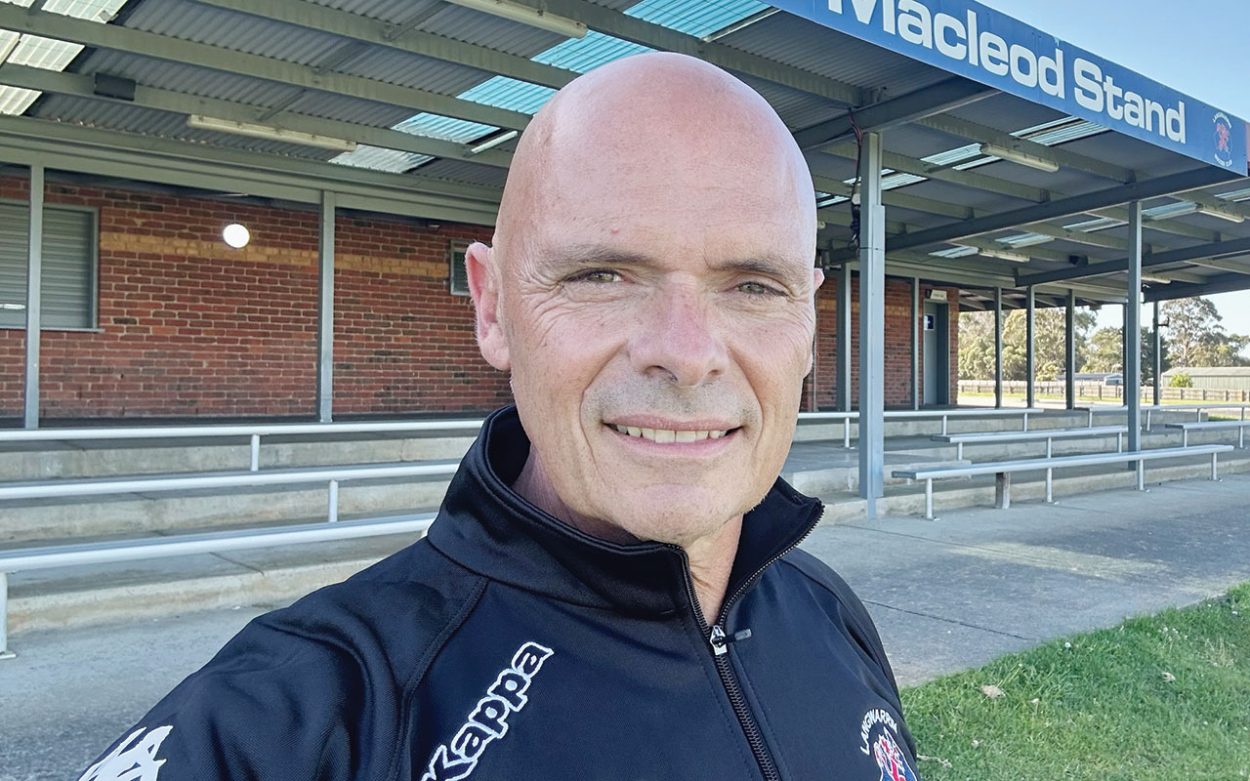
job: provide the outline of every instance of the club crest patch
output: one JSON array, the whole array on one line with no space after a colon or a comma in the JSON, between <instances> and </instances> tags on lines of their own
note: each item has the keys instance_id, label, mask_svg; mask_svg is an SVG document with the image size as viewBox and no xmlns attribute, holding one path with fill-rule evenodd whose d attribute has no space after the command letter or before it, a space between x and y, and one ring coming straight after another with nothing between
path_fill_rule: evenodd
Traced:
<instances>
[{"instance_id":1,"label":"club crest patch","mask_svg":"<svg viewBox=\"0 0 1250 781\"><path fill-rule=\"evenodd\" d=\"M881 774L880 781L919 781L918 776L908 763L906 755L900 745L901 739L897 722L890 713L882 709L873 709L866 713L861 723L860 751L874 761Z\"/></svg>"},{"instance_id":2,"label":"club crest patch","mask_svg":"<svg viewBox=\"0 0 1250 781\"><path fill-rule=\"evenodd\" d=\"M78 781L156 781L160 768L165 764L165 759L158 759L157 754L164 740L172 730L172 726L163 726L149 731L142 727L136 730L118 744L114 749L85 771Z\"/></svg>"}]
</instances>

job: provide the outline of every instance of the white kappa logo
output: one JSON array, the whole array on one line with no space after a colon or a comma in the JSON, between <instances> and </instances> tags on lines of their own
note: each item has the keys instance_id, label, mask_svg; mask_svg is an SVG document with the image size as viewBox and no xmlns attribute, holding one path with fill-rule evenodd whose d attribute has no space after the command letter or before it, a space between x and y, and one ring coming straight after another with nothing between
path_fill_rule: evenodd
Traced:
<instances>
[{"instance_id":1,"label":"white kappa logo","mask_svg":"<svg viewBox=\"0 0 1250 781\"><path fill-rule=\"evenodd\" d=\"M532 680L547 658L554 654L553 650L532 642L527 642L518 649L512 658L510 666L500 672L486 694L477 702L466 721L452 739L436 748L421 781L456 781L467 778L475 769L480 757L487 745L507 734L509 715L520 711L529 700L525 694Z\"/></svg>"},{"instance_id":2,"label":"white kappa logo","mask_svg":"<svg viewBox=\"0 0 1250 781\"><path fill-rule=\"evenodd\" d=\"M118 744L112 751L86 770L78 781L156 781L160 769L166 759L157 759L157 752L164 740L172 730L172 726L163 726L150 731L144 736L145 728L139 728Z\"/></svg>"}]
</instances>

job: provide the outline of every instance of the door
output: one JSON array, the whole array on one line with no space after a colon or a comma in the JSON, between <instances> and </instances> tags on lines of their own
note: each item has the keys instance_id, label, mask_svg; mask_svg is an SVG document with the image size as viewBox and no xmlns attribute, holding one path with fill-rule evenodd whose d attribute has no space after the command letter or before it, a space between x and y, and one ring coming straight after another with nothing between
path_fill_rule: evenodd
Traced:
<instances>
[{"instance_id":1,"label":"door","mask_svg":"<svg viewBox=\"0 0 1250 781\"><path fill-rule=\"evenodd\" d=\"M923 339L923 404L928 405L942 405L949 404L949 365L948 308L946 304L934 302L926 302L924 306Z\"/></svg>"}]
</instances>

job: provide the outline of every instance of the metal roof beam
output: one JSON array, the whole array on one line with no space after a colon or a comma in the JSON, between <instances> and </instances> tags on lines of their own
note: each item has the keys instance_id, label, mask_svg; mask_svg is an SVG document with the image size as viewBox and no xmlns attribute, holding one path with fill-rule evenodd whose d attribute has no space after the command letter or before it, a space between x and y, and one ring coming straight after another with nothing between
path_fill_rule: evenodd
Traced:
<instances>
[{"instance_id":1,"label":"metal roof beam","mask_svg":"<svg viewBox=\"0 0 1250 781\"><path fill-rule=\"evenodd\" d=\"M1121 183L1136 181L1137 175L1134 170L1069 151L1059 146L1048 146L973 122L947 115L936 115L918 120L917 124L966 140L1008 147L1036 156L1052 160L1064 167L1082 171Z\"/></svg>"},{"instance_id":2,"label":"metal roof beam","mask_svg":"<svg viewBox=\"0 0 1250 781\"><path fill-rule=\"evenodd\" d=\"M335 192L340 206L386 213L484 225L494 224L498 204L498 192L490 188L444 182L422 181L419 188L406 176L359 169L317 161L296 160L272 155L191 145L174 140L138 136L22 117L0 117L0 161L22 166L38 161L49 168L225 192L236 192L303 203L318 203L323 189Z\"/></svg>"},{"instance_id":3,"label":"metal roof beam","mask_svg":"<svg viewBox=\"0 0 1250 781\"><path fill-rule=\"evenodd\" d=\"M1047 202L1052 199L1052 193L1046 190L970 171L963 171L926 162L900 154L887 151L883 153L883 165L888 169L1006 196L1037 203ZM824 152L847 159L853 160L857 158L857 146L855 142L841 142L824 148Z\"/></svg>"},{"instance_id":4,"label":"metal roof beam","mask_svg":"<svg viewBox=\"0 0 1250 781\"><path fill-rule=\"evenodd\" d=\"M1250 252L1250 237L1209 244L1176 249L1144 256L1142 260L1142 267L1146 268L1228 255ZM1128 262L1126 258L1100 263L1021 276L1017 282L1022 285L1037 284L1082 278L1126 271Z\"/></svg>"},{"instance_id":5,"label":"metal roof beam","mask_svg":"<svg viewBox=\"0 0 1250 781\"><path fill-rule=\"evenodd\" d=\"M855 134L856 128L861 132L885 129L966 105L999 93L995 89L961 77L956 77L934 85L849 112L844 115L808 127L793 133L802 150L815 149Z\"/></svg>"},{"instance_id":6,"label":"metal roof beam","mask_svg":"<svg viewBox=\"0 0 1250 781\"><path fill-rule=\"evenodd\" d=\"M1209 278L1206 282L1199 285L1170 285L1155 289L1148 290L1143 298L1148 302L1171 300L1186 298L1225 292L1233 292L1250 289L1250 278L1238 273L1230 273Z\"/></svg>"},{"instance_id":7,"label":"metal roof beam","mask_svg":"<svg viewBox=\"0 0 1250 781\"><path fill-rule=\"evenodd\" d=\"M1196 259L1189 261L1190 265L1216 270L1227 271L1246 275L1250 275L1250 259L1241 261L1227 259L1223 260L1209 259Z\"/></svg>"},{"instance_id":8,"label":"metal roof beam","mask_svg":"<svg viewBox=\"0 0 1250 781\"><path fill-rule=\"evenodd\" d=\"M470 156L465 145L393 130L287 112L273 113L271 109L187 94L136 84L134 101L127 101L94 94L94 80L92 75L60 72L6 63L0 66L0 84L51 93L60 94L183 114L199 113L236 121L269 124L306 133L352 139L364 144L437 157L466 160L483 165L507 168L512 154L502 150L490 150Z\"/></svg>"},{"instance_id":9,"label":"metal roof beam","mask_svg":"<svg viewBox=\"0 0 1250 781\"><path fill-rule=\"evenodd\" d=\"M1231 177L1228 172L1213 166L1205 166L1200 168L1061 199L1052 202L1035 205L887 239L887 246L902 249L944 242L952 242L980 234L1017 227L1022 225L1062 217L1122 203L1188 191L1220 182Z\"/></svg>"},{"instance_id":10,"label":"metal roof beam","mask_svg":"<svg viewBox=\"0 0 1250 781\"><path fill-rule=\"evenodd\" d=\"M883 191L882 200L886 205L959 219L969 219L976 216L973 209L948 202L920 197L893 190ZM850 197L852 190L852 186L833 178L813 174L813 182L817 190L835 195ZM845 204L836 204L827 208L836 208Z\"/></svg>"},{"instance_id":11,"label":"metal roof beam","mask_svg":"<svg viewBox=\"0 0 1250 781\"><path fill-rule=\"evenodd\" d=\"M417 30L302 0L267 0L261 4L254 0L195 0L202 4L343 37L358 41L473 68L491 75L497 74L532 83L559 89L577 77L580 73L477 45L462 42L436 34Z\"/></svg>"},{"instance_id":12,"label":"metal roof beam","mask_svg":"<svg viewBox=\"0 0 1250 781\"><path fill-rule=\"evenodd\" d=\"M654 49L687 54L737 73L758 78L847 105L860 105L865 102L864 91L855 86L718 43L706 42L699 38L629 16L623 13L583 0L513 0L528 6L582 21L591 29Z\"/></svg>"},{"instance_id":13,"label":"metal roof beam","mask_svg":"<svg viewBox=\"0 0 1250 781\"><path fill-rule=\"evenodd\" d=\"M318 72L312 67L110 24L101 24L46 12L33 12L16 5L0 4L0 28L201 67L310 89L379 102L510 129L524 129L530 118L527 114L497 108L427 91L344 74Z\"/></svg>"}]
</instances>

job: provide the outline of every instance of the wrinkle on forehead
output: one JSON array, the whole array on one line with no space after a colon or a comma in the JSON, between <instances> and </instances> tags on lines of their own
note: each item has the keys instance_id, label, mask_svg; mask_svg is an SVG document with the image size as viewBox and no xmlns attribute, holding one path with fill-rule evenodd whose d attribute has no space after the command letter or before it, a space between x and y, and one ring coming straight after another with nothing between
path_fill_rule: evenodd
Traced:
<instances>
[{"instance_id":1,"label":"wrinkle on forehead","mask_svg":"<svg viewBox=\"0 0 1250 781\"><path fill-rule=\"evenodd\" d=\"M759 94L726 72L692 57L655 52L613 62L571 82L540 110L523 135L514 156L501 204L494 243L505 264L511 255L525 256L529 245L544 229L568 228L590 199L603 208L596 216L616 210L625 213L721 201L729 208L755 208L767 223L775 215L801 233L791 241L814 249L815 209L811 177L801 153L785 125Z\"/></svg>"}]
</instances>

